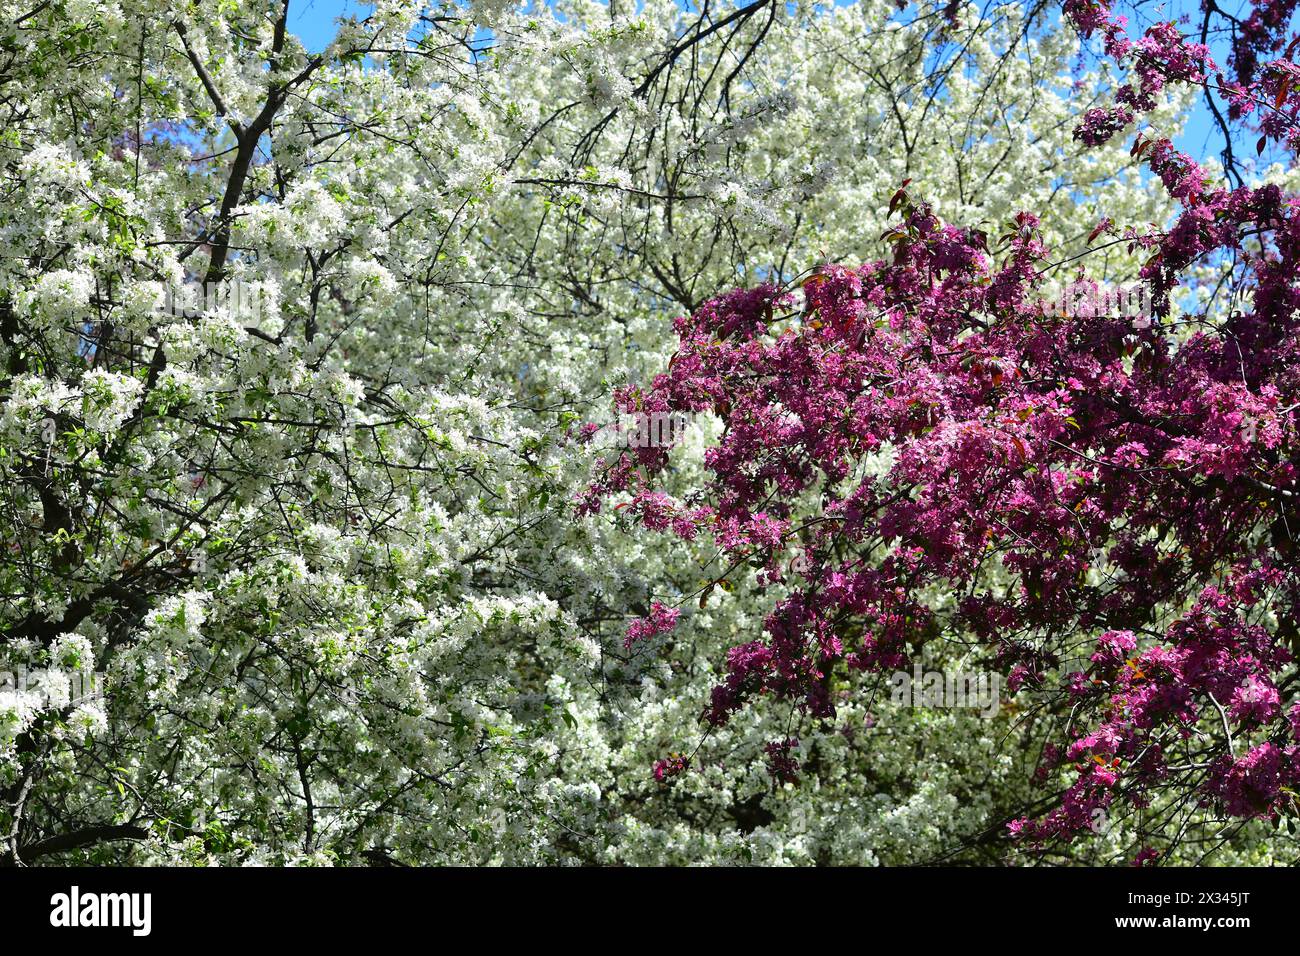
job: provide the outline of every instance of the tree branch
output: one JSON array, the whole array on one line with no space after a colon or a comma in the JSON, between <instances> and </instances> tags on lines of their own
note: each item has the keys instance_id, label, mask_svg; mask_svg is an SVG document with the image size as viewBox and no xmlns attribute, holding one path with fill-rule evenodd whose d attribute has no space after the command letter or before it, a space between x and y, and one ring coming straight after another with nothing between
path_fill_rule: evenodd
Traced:
<instances>
[{"instance_id":1,"label":"tree branch","mask_svg":"<svg viewBox=\"0 0 1300 956\"><path fill-rule=\"evenodd\" d=\"M105 842L120 840L143 840L148 838L149 832L136 825L103 825L83 829L45 839L21 848L18 853L19 859L26 864L44 856Z\"/></svg>"}]
</instances>

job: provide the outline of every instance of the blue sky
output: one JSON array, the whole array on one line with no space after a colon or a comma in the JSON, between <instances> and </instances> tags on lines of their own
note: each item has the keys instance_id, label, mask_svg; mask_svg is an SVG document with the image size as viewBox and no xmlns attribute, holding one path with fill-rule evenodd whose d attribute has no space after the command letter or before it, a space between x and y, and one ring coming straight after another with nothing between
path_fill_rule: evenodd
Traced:
<instances>
[{"instance_id":1,"label":"blue sky","mask_svg":"<svg viewBox=\"0 0 1300 956\"><path fill-rule=\"evenodd\" d=\"M309 51L317 52L324 48L334 36L336 31L336 19L341 16L350 15L362 16L371 9L370 5L353 0L298 0L290 9L289 29L300 38Z\"/></svg>"}]
</instances>

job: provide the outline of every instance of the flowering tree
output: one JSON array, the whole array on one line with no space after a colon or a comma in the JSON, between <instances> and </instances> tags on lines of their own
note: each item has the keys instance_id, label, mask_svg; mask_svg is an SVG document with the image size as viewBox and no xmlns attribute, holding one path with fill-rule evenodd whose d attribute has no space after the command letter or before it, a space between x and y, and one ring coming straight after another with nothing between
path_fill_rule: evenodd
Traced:
<instances>
[{"instance_id":1,"label":"flowering tree","mask_svg":"<svg viewBox=\"0 0 1300 956\"><path fill-rule=\"evenodd\" d=\"M889 203L898 220L881 237L891 254L856 268L822 267L799 284L770 283L723 294L676 322L679 350L648 386L617 390L615 406L626 412L709 412L722 420L722 434L706 454L707 478L670 496L660 486L672 460L666 448L638 448L605 462L579 507L596 512L610 495L645 528L713 542L717 574L688 600L700 603L748 564L762 585L787 590L766 616L762 636L735 644L703 710L705 728L724 727L757 698L772 697L812 724L832 722L846 698L879 694L882 677L945 644L972 647L1005 673L1036 754L1040 799L1007 810L1005 827L1024 849L1045 853L1125 819L1135 862L1151 862L1206 826L1223 837L1254 817L1292 826L1300 777L1300 704L1294 703L1292 655L1300 641L1294 537L1299 528L1296 450L1297 200L1276 185L1215 186L1215 176L1158 135L1141 132L1131 147L1180 207L1167 230L1099 223L1087 239L1144 256L1137 276L1150 286L1151 312L1133 315L1053 307L1052 274L1068 268L1089 284L1088 257L1054 258L1034 214L1022 211L996 231L945 223L904 181ZM1235 117L1258 116L1259 153L1271 142L1294 148L1296 66L1285 57L1260 66L1253 52L1291 50L1284 16L1259 16L1235 50L1237 81L1223 81L1206 48L1167 24L1154 24L1135 40L1104 3L1066 3L1068 19L1132 72L1113 105L1090 108L1074 135L1085 144L1102 145L1151 108L1168 85L1191 84L1223 91ZM627 631L629 642L644 641L674 626L679 610L660 604ZM795 738L769 744L769 771L780 782L799 773ZM666 784L692 768L687 754L661 759L655 775ZM1198 267L1218 275L1213 295L1197 299ZM970 842L987 843L1004 835L995 827Z\"/></svg>"},{"instance_id":2,"label":"flowering tree","mask_svg":"<svg viewBox=\"0 0 1300 956\"><path fill-rule=\"evenodd\" d=\"M1104 69L1084 69L1074 31L1043 5L380 4L311 52L291 32L297 3L0 2L0 862L886 862L925 860L1035 798L1015 756L1051 710L989 719L847 694L828 671L826 696L842 721L793 725L782 697L738 685L705 749L689 751L726 648L760 631L759 577L712 566L711 534L647 543L608 520L572 521L570 495L590 480L579 423L670 358L673 314L720 312L706 303L737 283L790 286L807 263L864 255L904 208L899 276L920 270L921 247L946 242L959 261L969 248L936 222L1003 222L1025 205L1038 213L1037 242L1075 256L1100 217L1162 222L1176 206L1149 185L1126 143L1085 144L1072 134L1089 110L1109 110ZM719 420L692 429L660 478L702 489L712 472ZM1122 281L1136 276L1153 247L1108 232L1089 275ZM1186 83L1152 91L1146 117L1167 132L1197 90ZM937 273L955 277L952 305L972 302L984 248ZM839 268L804 287L851 310ZM731 301L749 319L721 339L728 349L777 294ZM937 629L958 592L938 582L928 599ZM845 465L884 469L890 442L870 462L854 444ZM977 580L1012 588L1016 568L993 566ZM923 183L930 216L896 184ZM1009 332L986 331L992 348L1020 348ZM1035 236L1015 237L1017 255L1033 256Z\"/></svg>"}]
</instances>

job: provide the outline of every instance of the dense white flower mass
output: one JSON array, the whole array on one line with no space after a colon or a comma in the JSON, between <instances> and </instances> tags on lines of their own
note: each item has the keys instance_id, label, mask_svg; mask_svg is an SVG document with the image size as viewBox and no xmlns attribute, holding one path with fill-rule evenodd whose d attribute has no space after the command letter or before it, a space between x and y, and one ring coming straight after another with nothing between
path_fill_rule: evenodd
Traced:
<instances>
[{"instance_id":1,"label":"dense white flower mass","mask_svg":"<svg viewBox=\"0 0 1300 956\"><path fill-rule=\"evenodd\" d=\"M928 5L904 15L893 2L754 4L706 36L678 2L436 5L381 1L314 55L286 27L281 0L0 3L0 669L49 668L45 693L0 688L0 849L10 862L42 839L114 823L135 828L136 838L84 845L51 861L154 863L916 863L955 853L994 862L1006 849L989 836L1028 798L1031 765L1015 744L1031 719L1010 701L995 718L848 696L831 726L767 702L707 736L699 718L729 647L763 627L757 582L742 569L728 590L694 598L717 570L707 546L630 535L616 514L575 519L570 500L590 477L592 454L574 439L581 422L610 420L609 387L658 372L675 345L670 321L725 288L878 256L891 193L907 178L945 217L996 224L1033 207L1062 259L1079 249L1106 207L1152 222L1169 213L1119 143L1083 154L1069 131L1090 103L1076 95L1078 38L1013 6L963 6L951 27ZM160 309L167 291L191 284L256 297L257 311ZM654 600L683 605L678 629L625 650L624 627ZM776 787L762 766L765 743L797 736L807 774ZM694 770L665 788L651 774L657 758L692 752ZM103 673L103 695L76 701L66 681L82 671ZM704 466L698 433L676 461L684 487ZM1120 250L1107 263L1117 279L1133 275L1136 261ZM1158 115L1175 127L1186 103L1170 99ZM1102 840L1078 853L1107 857Z\"/></svg>"}]
</instances>

